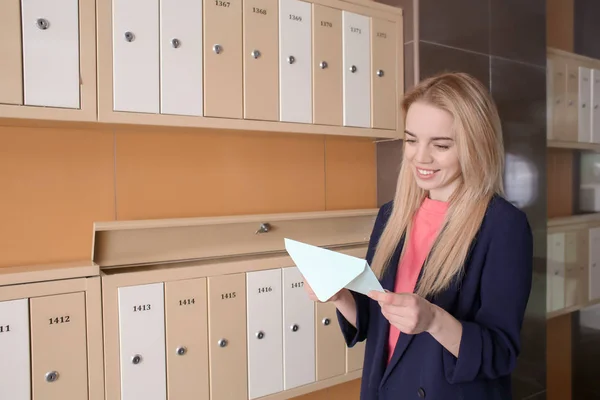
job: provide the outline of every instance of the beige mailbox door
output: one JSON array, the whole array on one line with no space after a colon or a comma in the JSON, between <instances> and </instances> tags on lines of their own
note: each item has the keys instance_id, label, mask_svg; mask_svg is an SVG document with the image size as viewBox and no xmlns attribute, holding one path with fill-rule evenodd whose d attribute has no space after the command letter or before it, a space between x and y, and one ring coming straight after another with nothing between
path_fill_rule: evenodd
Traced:
<instances>
[{"instance_id":1,"label":"beige mailbox door","mask_svg":"<svg viewBox=\"0 0 600 400\"><path fill-rule=\"evenodd\" d=\"M313 75L313 115L315 124L342 126L342 98L343 94L342 81L342 11L337 9L317 4L313 4L313 57L312 61Z\"/></svg>"},{"instance_id":2,"label":"beige mailbox door","mask_svg":"<svg viewBox=\"0 0 600 400\"><path fill-rule=\"evenodd\" d=\"M244 400L248 399L247 384L247 356L246 333L246 278L244 273L208 277L209 342L210 376L210 385L211 399Z\"/></svg>"},{"instance_id":3,"label":"beige mailbox door","mask_svg":"<svg viewBox=\"0 0 600 400\"><path fill-rule=\"evenodd\" d=\"M87 399L88 393L86 321L85 302L85 294L81 292L32 298L30 302L30 313L32 377L33 398L48 400L74 400Z\"/></svg>"},{"instance_id":4,"label":"beige mailbox door","mask_svg":"<svg viewBox=\"0 0 600 400\"><path fill-rule=\"evenodd\" d=\"M315 351L315 306L306 293L303 286L303 278L297 267L283 268L283 305L284 355L284 385L286 390L314 382L316 378L315 373L316 366Z\"/></svg>"},{"instance_id":5,"label":"beige mailbox door","mask_svg":"<svg viewBox=\"0 0 600 400\"><path fill-rule=\"evenodd\" d=\"M336 309L333 303L316 303L316 351L317 365L316 369L317 375L317 380L322 380L345 374L346 369L346 346L337 320Z\"/></svg>"},{"instance_id":6,"label":"beige mailbox door","mask_svg":"<svg viewBox=\"0 0 600 400\"><path fill-rule=\"evenodd\" d=\"M242 118L243 100L242 94L243 76L242 45L242 0L212 0L203 2L204 6L204 84L204 115L211 117L234 118Z\"/></svg>"},{"instance_id":7,"label":"beige mailbox door","mask_svg":"<svg viewBox=\"0 0 600 400\"><path fill-rule=\"evenodd\" d=\"M371 75L372 87L372 102L371 106L372 118L372 127L380 129L396 129L397 106L397 77L396 58L397 54L396 45L397 36L396 31L396 23L378 18L371 18L372 63Z\"/></svg>"},{"instance_id":8,"label":"beige mailbox door","mask_svg":"<svg viewBox=\"0 0 600 400\"><path fill-rule=\"evenodd\" d=\"M167 381L168 399L187 400L209 400L208 363L208 323L207 300L206 278L195 279L170 282L165 284L165 314L166 336Z\"/></svg>"}]
</instances>

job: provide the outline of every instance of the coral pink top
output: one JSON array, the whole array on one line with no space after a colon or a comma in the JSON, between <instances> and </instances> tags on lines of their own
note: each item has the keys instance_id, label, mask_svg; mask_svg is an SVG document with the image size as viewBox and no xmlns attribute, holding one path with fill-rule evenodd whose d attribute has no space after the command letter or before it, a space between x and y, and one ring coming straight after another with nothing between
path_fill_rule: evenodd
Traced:
<instances>
[{"instance_id":1,"label":"coral pink top","mask_svg":"<svg viewBox=\"0 0 600 400\"><path fill-rule=\"evenodd\" d=\"M399 264L396 278L394 292L399 293L404 292L413 293L415 288L418 277L425 260L429 253L442 225L448 206L447 202L432 200L427 197L417 211L413 219L413 223L406 247L404 251L404 256ZM396 327L390 324L390 329L388 341L388 362L391 360L400 332Z\"/></svg>"}]
</instances>

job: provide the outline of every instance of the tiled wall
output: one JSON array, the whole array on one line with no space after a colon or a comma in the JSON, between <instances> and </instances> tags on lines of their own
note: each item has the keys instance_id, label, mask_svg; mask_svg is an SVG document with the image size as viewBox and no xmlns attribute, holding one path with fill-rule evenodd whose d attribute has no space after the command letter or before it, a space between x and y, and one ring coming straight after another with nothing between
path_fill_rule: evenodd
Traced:
<instances>
[{"instance_id":1,"label":"tiled wall","mask_svg":"<svg viewBox=\"0 0 600 400\"><path fill-rule=\"evenodd\" d=\"M597 38L600 36L600 23L598 22L600 18L600 1L596 0L573 0L574 15L573 17L574 39L574 51L579 54L594 58L600 59L600 43Z\"/></svg>"},{"instance_id":2,"label":"tiled wall","mask_svg":"<svg viewBox=\"0 0 600 400\"><path fill-rule=\"evenodd\" d=\"M460 0L448 1L426 0L384 0L389 3L409 9L415 20L410 22L416 29L407 45L413 47L418 58L416 75L421 79L441 71L461 71L470 73L487 85L497 103L503 124L506 155L506 167L505 180L508 199L526 212L536 236L534 284L522 333L523 345L519 364L514 375L514 387L515 399L545 399L546 375L545 363L546 263L546 80L546 0L532 0L525 2L517 0ZM395 181L390 178L399 166L401 142L388 142L378 144L378 203L383 203L393 196Z\"/></svg>"}]
</instances>

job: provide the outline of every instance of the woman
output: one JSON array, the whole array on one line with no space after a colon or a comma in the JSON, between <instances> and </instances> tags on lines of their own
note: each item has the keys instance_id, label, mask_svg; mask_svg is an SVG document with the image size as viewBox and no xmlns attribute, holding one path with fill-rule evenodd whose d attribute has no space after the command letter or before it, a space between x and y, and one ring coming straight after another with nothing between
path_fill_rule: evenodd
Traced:
<instances>
[{"instance_id":1,"label":"woman","mask_svg":"<svg viewBox=\"0 0 600 400\"><path fill-rule=\"evenodd\" d=\"M510 373L515 367L520 348L520 332L532 282L533 243L531 229L524 213L502 198L504 153L500 120L496 108L485 87L467 74L456 73L439 75L420 82L406 95L402 105L406 130L403 159L394 200L380 208L372 233L366 258L387 292L372 292L367 296L344 289L328 300L335 303L342 332L348 347L367 339L361 389L361 400L454 399L475 400L512 399ZM312 299L317 300L309 285L304 285Z\"/></svg>"}]
</instances>

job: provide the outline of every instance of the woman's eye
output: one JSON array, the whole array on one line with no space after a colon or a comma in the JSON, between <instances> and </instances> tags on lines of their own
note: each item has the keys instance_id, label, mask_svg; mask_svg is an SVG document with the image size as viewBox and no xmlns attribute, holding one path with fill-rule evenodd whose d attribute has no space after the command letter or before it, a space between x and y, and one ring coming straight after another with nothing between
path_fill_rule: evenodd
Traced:
<instances>
[{"instance_id":1,"label":"woman's eye","mask_svg":"<svg viewBox=\"0 0 600 400\"><path fill-rule=\"evenodd\" d=\"M405 142L408 143L414 143L417 141L413 139L406 139Z\"/></svg>"},{"instance_id":2,"label":"woman's eye","mask_svg":"<svg viewBox=\"0 0 600 400\"><path fill-rule=\"evenodd\" d=\"M449 146L440 145L436 145L436 147L442 150L448 150L449 148Z\"/></svg>"}]
</instances>

